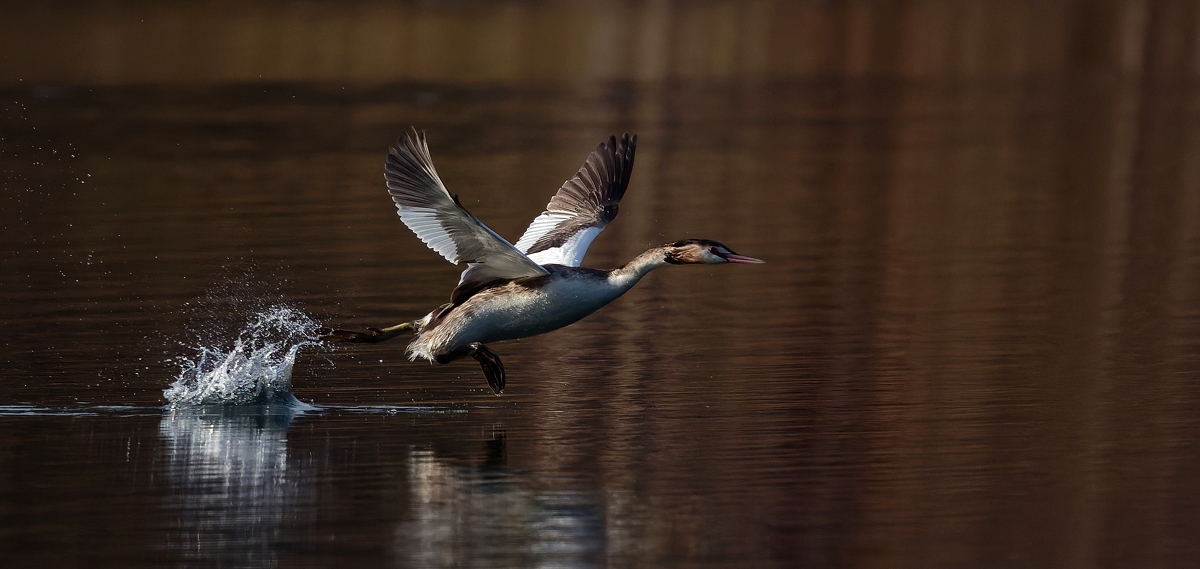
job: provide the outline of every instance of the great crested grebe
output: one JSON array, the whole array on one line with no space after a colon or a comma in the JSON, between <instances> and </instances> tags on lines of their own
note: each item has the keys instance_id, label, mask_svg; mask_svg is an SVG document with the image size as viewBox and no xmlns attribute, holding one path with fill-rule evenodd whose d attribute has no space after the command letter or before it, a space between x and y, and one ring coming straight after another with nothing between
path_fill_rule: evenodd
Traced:
<instances>
[{"instance_id":1,"label":"great crested grebe","mask_svg":"<svg viewBox=\"0 0 1200 569\"><path fill-rule=\"evenodd\" d=\"M567 180L514 246L468 213L456 196L451 195L436 174L424 135L413 129L398 140L397 148L390 149L385 168L386 182L401 219L422 241L453 264L468 263L449 301L417 320L382 329L370 328L365 333L346 330L327 331L326 340L365 343L379 343L409 331L417 334L407 348L408 358L447 363L469 355L479 362L493 392L499 395L505 386L505 370L498 356L483 344L533 336L560 328L582 319L624 294L651 270L670 264L759 264L765 261L737 254L721 243L702 239L686 239L650 249L620 268L601 270L579 267L590 243L618 213L618 203L626 191L634 159L637 138L628 134L601 143L571 180Z\"/></svg>"}]
</instances>

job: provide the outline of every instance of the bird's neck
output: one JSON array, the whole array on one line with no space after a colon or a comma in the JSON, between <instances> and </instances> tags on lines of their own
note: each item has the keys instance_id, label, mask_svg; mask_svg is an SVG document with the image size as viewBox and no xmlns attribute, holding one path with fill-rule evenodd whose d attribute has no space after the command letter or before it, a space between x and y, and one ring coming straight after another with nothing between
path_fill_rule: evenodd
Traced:
<instances>
[{"instance_id":1,"label":"bird's neck","mask_svg":"<svg viewBox=\"0 0 1200 569\"><path fill-rule=\"evenodd\" d=\"M665 260L665 251L663 247L656 247L643 253L622 267L612 270L609 274L608 279L609 283L626 291L633 286L644 276L653 270L668 264Z\"/></svg>"}]
</instances>

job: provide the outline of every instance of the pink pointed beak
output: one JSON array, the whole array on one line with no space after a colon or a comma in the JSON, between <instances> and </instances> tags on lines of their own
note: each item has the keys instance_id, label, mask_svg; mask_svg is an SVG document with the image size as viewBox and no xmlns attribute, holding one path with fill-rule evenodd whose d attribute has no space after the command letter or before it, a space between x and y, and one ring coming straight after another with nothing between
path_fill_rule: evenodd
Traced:
<instances>
[{"instance_id":1,"label":"pink pointed beak","mask_svg":"<svg viewBox=\"0 0 1200 569\"><path fill-rule=\"evenodd\" d=\"M755 258L734 253L720 255L729 263L746 264L764 264L765 261Z\"/></svg>"}]
</instances>

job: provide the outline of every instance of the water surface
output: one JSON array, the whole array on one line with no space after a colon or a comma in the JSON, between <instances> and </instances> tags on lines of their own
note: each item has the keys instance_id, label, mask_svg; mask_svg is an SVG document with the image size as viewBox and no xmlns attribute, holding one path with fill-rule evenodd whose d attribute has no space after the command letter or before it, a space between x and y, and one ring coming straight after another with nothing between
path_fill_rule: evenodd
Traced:
<instances>
[{"instance_id":1,"label":"water surface","mask_svg":"<svg viewBox=\"0 0 1200 569\"><path fill-rule=\"evenodd\" d=\"M51 91L16 88L5 92L0 252L0 554L14 566L529 566L616 567L971 566L1016 567L1184 566L1196 557L1200 343L1200 212L1197 121L1190 88L1077 76L1057 79L898 79L827 77L793 81L605 83L591 88L469 87L435 84L84 87ZM686 237L715 238L767 265L666 267L596 316L546 336L493 346L507 364L508 388L494 397L473 361L438 367L404 360L401 343L297 353L291 390L310 407L166 407L163 392L204 339L232 339L261 307L286 302L326 325L387 326L422 314L446 299L459 271L422 246L398 221L381 181L386 146L410 124L425 129L444 182L488 225L513 241L597 142L623 130L640 134L633 180L619 217L595 243L584 264L615 267L651 246Z\"/></svg>"}]
</instances>

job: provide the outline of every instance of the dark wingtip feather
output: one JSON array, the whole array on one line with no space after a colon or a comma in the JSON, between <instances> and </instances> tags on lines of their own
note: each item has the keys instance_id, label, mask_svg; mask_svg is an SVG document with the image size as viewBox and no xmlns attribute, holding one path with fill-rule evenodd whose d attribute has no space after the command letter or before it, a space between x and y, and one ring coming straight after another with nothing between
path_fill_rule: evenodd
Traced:
<instances>
[{"instance_id":1,"label":"dark wingtip feather","mask_svg":"<svg viewBox=\"0 0 1200 569\"><path fill-rule=\"evenodd\" d=\"M618 139L615 134L599 143L574 176L566 181L547 206L547 211L566 213L571 217L543 233L532 244L524 245L527 254L534 254L556 247L562 246L576 233L590 227L602 228L615 218L619 210L617 206L627 189L631 175L636 147L636 136L626 132ZM528 231L522 240L530 235Z\"/></svg>"}]
</instances>

